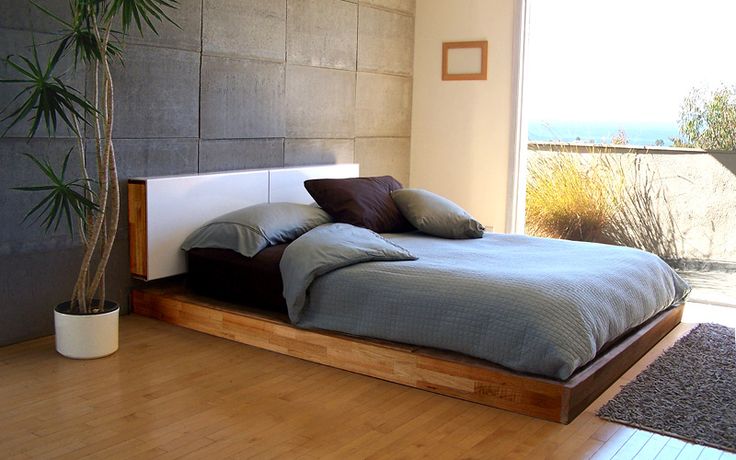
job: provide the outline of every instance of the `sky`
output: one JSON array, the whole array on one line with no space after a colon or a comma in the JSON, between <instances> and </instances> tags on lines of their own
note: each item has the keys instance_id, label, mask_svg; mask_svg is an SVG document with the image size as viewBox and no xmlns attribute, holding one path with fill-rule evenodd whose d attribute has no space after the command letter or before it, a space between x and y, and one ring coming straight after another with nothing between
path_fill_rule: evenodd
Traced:
<instances>
[{"instance_id":1,"label":"sky","mask_svg":"<svg viewBox=\"0 0 736 460\"><path fill-rule=\"evenodd\" d=\"M530 0L525 90L524 97L528 119L535 121L562 121L676 123L681 103L692 87L706 85L713 87L723 83L736 86L736 0Z\"/></svg>"}]
</instances>

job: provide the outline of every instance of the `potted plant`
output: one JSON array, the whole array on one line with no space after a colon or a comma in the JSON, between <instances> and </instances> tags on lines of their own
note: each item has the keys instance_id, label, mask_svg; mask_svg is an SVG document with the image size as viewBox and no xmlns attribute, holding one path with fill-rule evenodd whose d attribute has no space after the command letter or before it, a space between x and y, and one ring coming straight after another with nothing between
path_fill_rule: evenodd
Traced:
<instances>
[{"instance_id":1,"label":"potted plant","mask_svg":"<svg viewBox=\"0 0 736 460\"><path fill-rule=\"evenodd\" d=\"M29 56L9 56L4 59L6 66L18 75L14 78L0 81L22 87L6 110L3 120L10 122L3 136L14 126L26 120L31 124L26 136L30 140L43 124L49 137L55 136L58 125L66 126L76 137L76 147L67 152L61 165L56 168L47 160L31 153L24 154L45 176L46 183L15 189L45 194L27 214L26 218L39 222L46 231L55 231L64 223L72 234L79 233L84 250L80 270L69 301L59 304L54 311L57 352L67 357L84 359L101 357L114 353L118 347L118 304L107 300L105 294L105 273L117 232L120 206L120 194L113 137L114 109L114 87L111 69L114 60L123 60L125 36L134 29L142 35L146 29L157 33L154 24L165 20L173 23L164 11L176 7L177 0L69 0L69 19L63 19L40 5L33 3L38 9L58 22L60 29L57 40L43 44L32 43ZM82 70L83 65L91 81L90 96L64 82L68 70ZM78 158L81 172L77 178L68 178L68 168L73 152ZM38 55L49 49L49 58L41 60ZM67 69L62 69L62 62L68 63Z\"/></svg>"}]
</instances>

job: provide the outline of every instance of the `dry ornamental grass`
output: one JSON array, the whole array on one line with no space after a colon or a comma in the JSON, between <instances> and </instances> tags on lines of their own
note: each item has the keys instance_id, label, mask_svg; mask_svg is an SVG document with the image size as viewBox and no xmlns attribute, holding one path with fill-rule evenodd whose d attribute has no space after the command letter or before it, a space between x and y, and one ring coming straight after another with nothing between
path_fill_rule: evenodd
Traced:
<instances>
[{"instance_id":1,"label":"dry ornamental grass","mask_svg":"<svg viewBox=\"0 0 736 460\"><path fill-rule=\"evenodd\" d=\"M642 249L658 255L668 261L676 261L679 256L682 237L672 213L668 199L657 174L644 160L645 156L637 154L590 155L566 152L536 152L529 160L526 193L526 233L537 236L623 245Z\"/></svg>"},{"instance_id":2,"label":"dry ornamental grass","mask_svg":"<svg viewBox=\"0 0 736 460\"><path fill-rule=\"evenodd\" d=\"M566 153L539 156L530 162L528 170L526 214L527 233L539 236L583 241L606 242L605 227L616 209L608 192L607 177L602 176L603 171L596 167L585 168L578 155Z\"/></svg>"}]
</instances>

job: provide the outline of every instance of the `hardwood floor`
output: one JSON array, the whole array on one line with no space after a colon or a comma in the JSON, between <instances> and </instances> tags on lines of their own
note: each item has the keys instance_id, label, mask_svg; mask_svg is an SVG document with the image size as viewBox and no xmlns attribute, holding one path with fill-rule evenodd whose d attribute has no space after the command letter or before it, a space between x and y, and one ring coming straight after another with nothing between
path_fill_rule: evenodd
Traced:
<instances>
[{"instance_id":1,"label":"hardwood floor","mask_svg":"<svg viewBox=\"0 0 736 460\"><path fill-rule=\"evenodd\" d=\"M557 458L564 459L587 458L694 458L736 459L736 455L600 420L593 413L679 336L691 328L693 324L681 324L570 424L565 426L438 395L280 355L133 315L121 318L121 349L111 357L90 361L72 361L55 354L52 336L0 349L0 458L249 458ZM688 303L684 321L716 321L736 327L736 309Z\"/></svg>"}]
</instances>

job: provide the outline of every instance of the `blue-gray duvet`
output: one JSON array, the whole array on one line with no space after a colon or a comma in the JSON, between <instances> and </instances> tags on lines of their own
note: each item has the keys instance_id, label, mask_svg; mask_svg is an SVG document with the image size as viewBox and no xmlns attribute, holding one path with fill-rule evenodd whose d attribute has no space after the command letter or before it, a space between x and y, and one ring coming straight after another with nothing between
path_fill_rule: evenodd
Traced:
<instances>
[{"instance_id":1,"label":"blue-gray duvet","mask_svg":"<svg viewBox=\"0 0 736 460\"><path fill-rule=\"evenodd\" d=\"M416 260L365 262L365 257L353 265L343 263L337 268L325 267L321 257L326 245L341 245L340 238L313 238L285 251L281 264L285 290L294 293L288 304L291 319L298 327L323 329L454 351L491 361L511 369L565 380L578 368L593 359L602 346L687 296L690 288L671 268L655 255L635 249L598 244L490 233L479 239L449 240L418 233L381 235L416 256ZM306 259L314 272L324 273L315 279L299 274L304 268Z\"/></svg>"}]
</instances>

